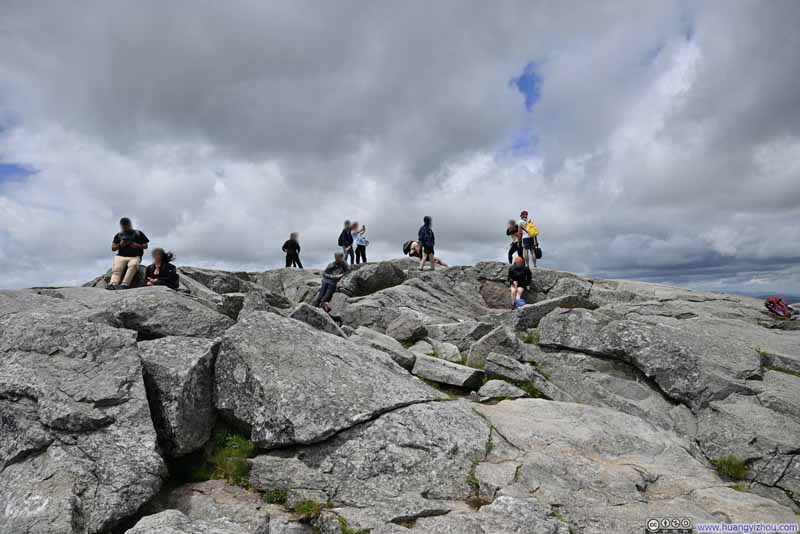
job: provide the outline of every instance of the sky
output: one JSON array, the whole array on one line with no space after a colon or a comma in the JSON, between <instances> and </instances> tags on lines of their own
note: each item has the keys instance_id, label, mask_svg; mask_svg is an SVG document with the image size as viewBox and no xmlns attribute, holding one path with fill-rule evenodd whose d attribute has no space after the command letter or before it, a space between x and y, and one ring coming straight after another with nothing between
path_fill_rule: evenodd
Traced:
<instances>
[{"instance_id":1,"label":"sky","mask_svg":"<svg viewBox=\"0 0 800 534\"><path fill-rule=\"evenodd\" d=\"M0 288L80 284L108 270L112 260L110 246L120 217L128 215L155 245L174 250L178 263L228 269L262 270L283 266L282 244L292 230L300 232L304 264L318 267L330 261L344 219L366 223L370 260L401 256L402 242L415 237L424 214L433 216L438 255L454 264L506 259L505 223L527 209L539 225L544 266L600 277L639 279L707 290L800 294L800 1L514 1L443 0L429 2L183 0L122 2L0 0Z\"/></svg>"}]
</instances>

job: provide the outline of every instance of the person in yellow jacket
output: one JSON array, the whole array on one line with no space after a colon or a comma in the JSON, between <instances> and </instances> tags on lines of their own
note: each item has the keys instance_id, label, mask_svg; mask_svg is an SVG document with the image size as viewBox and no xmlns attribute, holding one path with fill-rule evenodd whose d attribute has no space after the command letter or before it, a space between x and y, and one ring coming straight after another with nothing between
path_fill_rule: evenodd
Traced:
<instances>
[{"instance_id":1,"label":"person in yellow jacket","mask_svg":"<svg viewBox=\"0 0 800 534\"><path fill-rule=\"evenodd\" d=\"M520 215L520 220L518 224L520 231L520 240L524 253L525 264L530 266L531 260L535 269L537 265L537 256L539 256L538 229L533 220L529 219L529 215L528 211L522 211Z\"/></svg>"}]
</instances>

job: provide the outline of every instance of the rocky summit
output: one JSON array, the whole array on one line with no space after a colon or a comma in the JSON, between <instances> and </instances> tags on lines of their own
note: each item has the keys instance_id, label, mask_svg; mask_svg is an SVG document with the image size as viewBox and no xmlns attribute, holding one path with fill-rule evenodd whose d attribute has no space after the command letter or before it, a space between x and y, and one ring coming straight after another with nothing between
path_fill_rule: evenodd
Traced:
<instances>
[{"instance_id":1,"label":"rocky summit","mask_svg":"<svg viewBox=\"0 0 800 534\"><path fill-rule=\"evenodd\" d=\"M504 264L488 263L421 272L408 259L363 265L340 282L330 315L310 306L320 283L320 271L282 269L255 274L183 267L179 291L158 287L105 292L106 275L82 287L0 291L0 532L10 534L462 534L642 532L649 518L686 518L695 523L797 523L800 515L800 330L767 314L760 301L636 282L591 279L538 268L524 307L511 311Z\"/></svg>"}]
</instances>

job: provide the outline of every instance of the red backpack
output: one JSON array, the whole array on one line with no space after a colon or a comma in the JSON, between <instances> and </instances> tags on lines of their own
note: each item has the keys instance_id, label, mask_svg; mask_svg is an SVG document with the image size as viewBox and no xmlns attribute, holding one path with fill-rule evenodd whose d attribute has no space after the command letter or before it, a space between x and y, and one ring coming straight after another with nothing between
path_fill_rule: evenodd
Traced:
<instances>
[{"instance_id":1,"label":"red backpack","mask_svg":"<svg viewBox=\"0 0 800 534\"><path fill-rule=\"evenodd\" d=\"M792 319L796 311L785 301L778 297L769 297L765 302L766 308L772 313L784 319Z\"/></svg>"}]
</instances>

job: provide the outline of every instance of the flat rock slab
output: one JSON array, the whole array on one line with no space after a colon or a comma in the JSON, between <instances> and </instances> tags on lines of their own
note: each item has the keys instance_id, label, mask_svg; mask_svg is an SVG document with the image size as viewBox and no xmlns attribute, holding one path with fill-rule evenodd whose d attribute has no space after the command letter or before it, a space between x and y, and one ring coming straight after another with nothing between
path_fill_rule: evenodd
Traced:
<instances>
[{"instance_id":1,"label":"flat rock slab","mask_svg":"<svg viewBox=\"0 0 800 534\"><path fill-rule=\"evenodd\" d=\"M417 354L415 364L412 372L415 375L428 380L439 383L458 387L470 390L477 390L482 384L484 375L483 371L429 356Z\"/></svg>"},{"instance_id":2,"label":"flat rock slab","mask_svg":"<svg viewBox=\"0 0 800 534\"><path fill-rule=\"evenodd\" d=\"M310 329L302 323L266 312L254 312L239 321L223 338L216 364L216 405L221 414L236 424L250 429L251 438L260 448L265 448L320 441L342 430L396 408L442 397L439 393L408 374L385 353Z\"/></svg>"},{"instance_id":3,"label":"flat rock slab","mask_svg":"<svg viewBox=\"0 0 800 534\"><path fill-rule=\"evenodd\" d=\"M169 337L155 340L140 342L138 346L143 365L145 383L153 417L161 445L169 456L181 456L197 450L205 444L209 438L215 421L215 413L213 399L213 368L218 342L200 338Z\"/></svg>"},{"instance_id":4,"label":"flat rock slab","mask_svg":"<svg viewBox=\"0 0 800 534\"><path fill-rule=\"evenodd\" d=\"M163 493L146 505L146 515L151 515L167 510L176 510L184 514L192 521L216 522L221 519L239 526L249 534L271 534L269 508L261 494L241 487L228 484L222 480L212 480L186 484Z\"/></svg>"},{"instance_id":5,"label":"flat rock slab","mask_svg":"<svg viewBox=\"0 0 800 534\"><path fill-rule=\"evenodd\" d=\"M509 356L517 360L521 360L526 350L524 343L518 339L515 332L510 328L504 325L497 327L471 345L467 357L467 364L472 367L481 368L485 366L488 355L493 352Z\"/></svg>"},{"instance_id":6,"label":"flat rock slab","mask_svg":"<svg viewBox=\"0 0 800 534\"><path fill-rule=\"evenodd\" d=\"M479 398L483 401L499 399L510 399L519 398L527 396L526 392L506 381L494 379L486 382L478 391Z\"/></svg>"},{"instance_id":7,"label":"flat rock slab","mask_svg":"<svg viewBox=\"0 0 800 534\"><path fill-rule=\"evenodd\" d=\"M162 512L142 518L134 527L126 531L125 534L253 534L253 532L224 519L208 520L194 520L177 510L167 510Z\"/></svg>"},{"instance_id":8,"label":"flat rock slab","mask_svg":"<svg viewBox=\"0 0 800 534\"><path fill-rule=\"evenodd\" d=\"M484 420L472 410L472 404L464 401L419 403L387 413L374 420L342 432L327 442L259 456L254 459L250 479L251 486L262 491L278 488L291 492L298 490L317 492L320 503L329 498L336 512L346 518L352 528L366 529L377 528L393 521L406 520L466 508L464 500L472 493L467 478L473 463L483 458L491 430Z\"/></svg>"},{"instance_id":9,"label":"flat rock slab","mask_svg":"<svg viewBox=\"0 0 800 534\"><path fill-rule=\"evenodd\" d=\"M517 465L514 477L503 482L502 477L482 478L483 469L475 469L479 484L493 486L497 495L531 495L545 506L558 506L559 512L581 531L587 533L638 532L650 517L687 517L696 522L793 522L794 513L790 509L757 495L736 491L720 479L712 468L689 454L690 444L671 432L656 429L644 420L611 410L576 404L530 399L505 400L495 405L479 405L475 408L492 424L496 435L495 446L485 462L496 465L511 462Z\"/></svg>"},{"instance_id":10,"label":"flat rock slab","mask_svg":"<svg viewBox=\"0 0 800 534\"><path fill-rule=\"evenodd\" d=\"M390 287L398 285L404 282L406 278L404 271L398 266L391 262L381 262L377 263L364 265L344 277L338 285L337 290L350 297L356 297L365 296Z\"/></svg>"},{"instance_id":11,"label":"flat rock slab","mask_svg":"<svg viewBox=\"0 0 800 534\"><path fill-rule=\"evenodd\" d=\"M58 534L92 534L104 532L135 512L158 491L166 471L162 458L157 454L156 433L151 422L134 332L114 328L66 315L30 311L6 315L0 319L0 487L0 532Z\"/></svg>"},{"instance_id":12,"label":"flat rock slab","mask_svg":"<svg viewBox=\"0 0 800 534\"><path fill-rule=\"evenodd\" d=\"M324 310L317 308L305 303L299 303L289 316L291 318L305 323L320 331L341 337L346 337L339 326L335 322Z\"/></svg>"}]
</instances>

